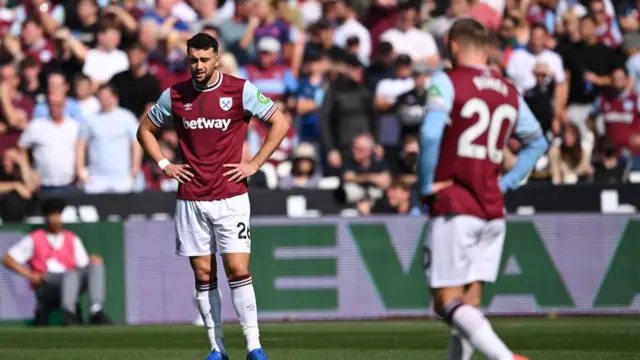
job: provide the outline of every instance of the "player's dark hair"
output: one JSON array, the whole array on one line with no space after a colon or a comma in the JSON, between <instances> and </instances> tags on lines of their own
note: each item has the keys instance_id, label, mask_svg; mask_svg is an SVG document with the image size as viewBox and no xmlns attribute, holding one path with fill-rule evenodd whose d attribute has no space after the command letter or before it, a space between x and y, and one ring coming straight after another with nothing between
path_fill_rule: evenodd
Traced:
<instances>
[{"instance_id":1,"label":"player's dark hair","mask_svg":"<svg viewBox=\"0 0 640 360\"><path fill-rule=\"evenodd\" d=\"M478 21L473 18L463 18L454 22L449 31L449 43L455 41L460 44L479 47L483 47L487 45L489 41L489 34L486 28Z\"/></svg>"},{"instance_id":2,"label":"player's dark hair","mask_svg":"<svg viewBox=\"0 0 640 360\"><path fill-rule=\"evenodd\" d=\"M215 38L208 34L204 33L199 33L187 40L187 49L204 50L213 49L214 54L217 54L219 46L218 42Z\"/></svg>"}]
</instances>

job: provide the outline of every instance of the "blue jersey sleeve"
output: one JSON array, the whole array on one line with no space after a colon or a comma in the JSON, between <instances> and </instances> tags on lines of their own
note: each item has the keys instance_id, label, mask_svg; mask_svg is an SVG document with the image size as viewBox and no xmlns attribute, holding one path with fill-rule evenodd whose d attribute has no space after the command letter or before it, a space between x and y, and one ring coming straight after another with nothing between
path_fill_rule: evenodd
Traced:
<instances>
[{"instance_id":1,"label":"blue jersey sleeve","mask_svg":"<svg viewBox=\"0 0 640 360\"><path fill-rule=\"evenodd\" d=\"M452 108L455 94L453 83L449 77L445 72L439 71L432 76L431 83L428 90L426 107L427 113L434 110L441 111L450 112Z\"/></svg>"},{"instance_id":2,"label":"blue jersey sleeve","mask_svg":"<svg viewBox=\"0 0 640 360\"><path fill-rule=\"evenodd\" d=\"M245 112L262 120L267 121L276 112L277 108L276 104L270 99L261 93L254 84L247 80L244 85L242 100Z\"/></svg>"},{"instance_id":3,"label":"blue jersey sleeve","mask_svg":"<svg viewBox=\"0 0 640 360\"><path fill-rule=\"evenodd\" d=\"M514 167L507 172L500 180L500 186L503 193L510 190L516 189L529 172L531 172L539 158L544 154L548 147L548 144L543 134L539 123L523 99L519 97L519 116L515 131L516 136L523 146L519 153Z\"/></svg>"},{"instance_id":4,"label":"blue jersey sleeve","mask_svg":"<svg viewBox=\"0 0 640 360\"><path fill-rule=\"evenodd\" d=\"M161 127L166 122L170 121L172 117L170 89L168 88L163 92L158 100L154 106L150 110L148 115L151 120L157 127Z\"/></svg>"},{"instance_id":5,"label":"blue jersey sleeve","mask_svg":"<svg viewBox=\"0 0 640 360\"><path fill-rule=\"evenodd\" d=\"M427 97L426 113L420 131L420 153L418 161L418 190L422 196L431 193L438 161L441 142L445 127L449 120L449 115L452 108L455 94L453 85L448 75L443 72L437 72L432 78Z\"/></svg>"}]
</instances>

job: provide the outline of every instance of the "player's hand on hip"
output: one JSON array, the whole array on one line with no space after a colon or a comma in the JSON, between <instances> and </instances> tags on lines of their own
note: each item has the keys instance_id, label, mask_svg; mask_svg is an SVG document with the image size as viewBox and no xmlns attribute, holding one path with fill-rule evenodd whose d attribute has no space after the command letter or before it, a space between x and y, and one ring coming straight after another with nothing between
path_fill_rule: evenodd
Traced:
<instances>
[{"instance_id":1,"label":"player's hand on hip","mask_svg":"<svg viewBox=\"0 0 640 360\"><path fill-rule=\"evenodd\" d=\"M453 181L451 180L445 180L447 181L436 182L433 184L432 189L432 193L436 193L440 191L445 188L449 187L449 186L453 185Z\"/></svg>"},{"instance_id":2,"label":"player's hand on hip","mask_svg":"<svg viewBox=\"0 0 640 360\"><path fill-rule=\"evenodd\" d=\"M259 166L251 162L245 162L247 163L231 164L225 164L224 167L226 168L230 168L230 170L224 173L224 177L229 177L229 181L237 183L255 174L259 170Z\"/></svg>"},{"instance_id":3,"label":"player's hand on hip","mask_svg":"<svg viewBox=\"0 0 640 360\"><path fill-rule=\"evenodd\" d=\"M165 167L163 171L165 174L167 176L174 179L183 184L190 181L194 176L192 172L190 171L191 167L187 164L170 164Z\"/></svg>"}]
</instances>

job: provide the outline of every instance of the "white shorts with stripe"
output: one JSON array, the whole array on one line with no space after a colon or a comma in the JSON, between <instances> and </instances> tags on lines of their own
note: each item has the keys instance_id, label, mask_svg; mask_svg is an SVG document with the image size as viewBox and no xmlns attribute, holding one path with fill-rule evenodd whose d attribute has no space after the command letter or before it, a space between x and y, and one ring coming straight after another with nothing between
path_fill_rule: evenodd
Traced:
<instances>
[{"instance_id":1,"label":"white shorts with stripe","mask_svg":"<svg viewBox=\"0 0 640 360\"><path fill-rule=\"evenodd\" d=\"M176 234L176 254L180 256L200 256L218 253L222 254L229 253L250 253L251 243L249 222L250 218L250 205L248 193L226 199L207 201L177 200L175 216Z\"/></svg>"},{"instance_id":2,"label":"white shorts with stripe","mask_svg":"<svg viewBox=\"0 0 640 360\"><path fill-rule=\"evenodd\" d=\"M431 288L453 287L462 286L478 281L487 282L495 282L499 271L506 230L506 223L504 219L487 220L467 215L456 215L454 216L441 216L431 219L427 233L425 244L425 270L428 282Z\"/></svg>"}]
</instances>

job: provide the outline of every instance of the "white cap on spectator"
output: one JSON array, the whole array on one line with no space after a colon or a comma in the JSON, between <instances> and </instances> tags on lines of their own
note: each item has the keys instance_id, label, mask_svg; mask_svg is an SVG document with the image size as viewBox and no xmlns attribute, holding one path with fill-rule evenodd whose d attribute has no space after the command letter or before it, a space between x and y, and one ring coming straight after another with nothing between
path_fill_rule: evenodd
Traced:
<instances>
[{"instance_id":1,"label":"white cap on spectator","mask_svg":"<svg viewBox=\"0 0 640 360\"><path fill-rule=\"evenodd\" d=\"M277 53L281 51L281 47L280 43L276 38L272 37L264 37L259 40L259 41L257 45L258 51L265 52L273 53Z\"/></svg>"},{"instance_id":2,"label":"white cap on spectator","mask_svg":"<svg viewBox=\"0 0 640 360\"><path fill-rule=\"evenodd\" d=\"M295 149L293 155L293 159L300 159L305 158L310 159L314 161L317 161L317 155L315 149L313 145L307 142L301 142Z\"/></svg>"}]
</instances>

